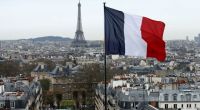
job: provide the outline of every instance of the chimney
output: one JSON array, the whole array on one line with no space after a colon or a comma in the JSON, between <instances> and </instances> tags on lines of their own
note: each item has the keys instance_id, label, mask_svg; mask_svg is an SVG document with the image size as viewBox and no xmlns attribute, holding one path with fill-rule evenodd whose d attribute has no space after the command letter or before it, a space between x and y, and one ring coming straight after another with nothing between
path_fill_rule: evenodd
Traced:
<instances>
[{"instance_id":1,"label":"chimney","mask_svg":"<svg viewBox=\"0 0 200 110\"><path fill-rule=\"evenodd\" d=\"M1 95L4 91L4 85L2 84L0 84L0 93Z\"/></svg>"},{"instance_id":2,"label":"chimney","mask_svg":"<svg viewBox=\"0 0 200 110\"><path fill-rule=\"evenodd\" d=\"M43 70L45 65L43 64L40 65L42 70Z\"/></svg>"}]
</instances>

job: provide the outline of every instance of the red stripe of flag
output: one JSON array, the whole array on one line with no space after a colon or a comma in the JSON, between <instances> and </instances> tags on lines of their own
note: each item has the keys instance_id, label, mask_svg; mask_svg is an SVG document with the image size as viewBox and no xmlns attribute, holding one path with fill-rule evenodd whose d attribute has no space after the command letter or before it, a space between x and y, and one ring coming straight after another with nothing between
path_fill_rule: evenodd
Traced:
<instances>
[{"instance_id":1,"label":"red stripe of flag","mask_svg":"<svg viewBox=\"0 0 200 110\"><path fill-rule=\"evenodd\" d=\"M165 25L163 22L159 21L152 20L148 18L144 17L143 16L141 30L142 37L147 43L147 57L154 57L158 59L156 60L163 61L164 61L166 56L165 45L165 43L162 36L163 36Z\"/></svg>"}]
</instances>

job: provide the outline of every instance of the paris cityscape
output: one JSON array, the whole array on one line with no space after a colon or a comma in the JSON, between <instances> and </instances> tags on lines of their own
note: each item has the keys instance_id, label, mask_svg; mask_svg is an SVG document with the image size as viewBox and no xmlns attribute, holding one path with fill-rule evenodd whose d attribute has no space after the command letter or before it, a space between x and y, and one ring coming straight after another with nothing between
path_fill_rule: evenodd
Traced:
<instances>
[{"instance_id":1,"label":"paris cityscape","mask_svg":"<svg viewBox=\"0 0 200 110\"><path fill-rule=\"evenodd\" d=\"M183 39L169 40L165 40L166 44L166 58L164 62L160 62L154 58L147 58L119 55L107 55L106 58L107 61L106 66L107 72L106 81L107 99L105 103L105 80L104 61L105 59L104 40L88 40L84 33L85 23L81 20L86 16L82 16L82 8L84 8L79 0L76 5L76 15L77 24L74 30L74 38L59 36L55 36L51 35L32 38L28 38L12 40L0 40L0 110L104 110L106 105L108 110L200 110L200 34L198 33L194 36L189 36L185 35Z\"/></svg>"}]
</instances>

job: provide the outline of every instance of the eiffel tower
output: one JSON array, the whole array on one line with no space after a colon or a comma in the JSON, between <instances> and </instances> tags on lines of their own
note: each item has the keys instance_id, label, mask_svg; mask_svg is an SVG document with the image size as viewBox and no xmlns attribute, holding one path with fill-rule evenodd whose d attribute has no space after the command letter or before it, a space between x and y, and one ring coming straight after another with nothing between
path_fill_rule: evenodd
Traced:
<instances>
[{"instance_id":1,"label":"eiffel tower","mask_svg":"<svg viewBox=\"0 0 200 110\"><path fill-rule=\"evenodd\" d=\"M84 37L83 29L82 28L81 13L81 4L79 0L78 7L78 13L77 28L75 33L75 37L71 44L72 47L87 47L87 43Z\"/></svg>"}]
</instances>

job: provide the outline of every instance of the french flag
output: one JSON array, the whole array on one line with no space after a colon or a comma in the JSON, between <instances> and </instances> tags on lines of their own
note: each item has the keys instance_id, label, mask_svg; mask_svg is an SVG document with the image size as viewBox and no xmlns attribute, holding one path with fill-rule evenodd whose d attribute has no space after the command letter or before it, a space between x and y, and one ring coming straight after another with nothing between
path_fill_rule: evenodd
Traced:
<instances>
[{"instance_id":1,"label":"french flag","mask_svg":"<svg viewBox=\"0 0 200 110\"><path fill-rule=\"evenodd\" d=\"M155 58L160 61L165 61L166 54L165 47L165 43L163 39L163 36L165 24L163 22L150 19L149 18L135 15L130 15L114 9L105 6L104 8L105 24L105 51L107 55L114 54L122 55L126 55L142 57L146 58L149 57Z\"/></svg>"}]
</instances>

